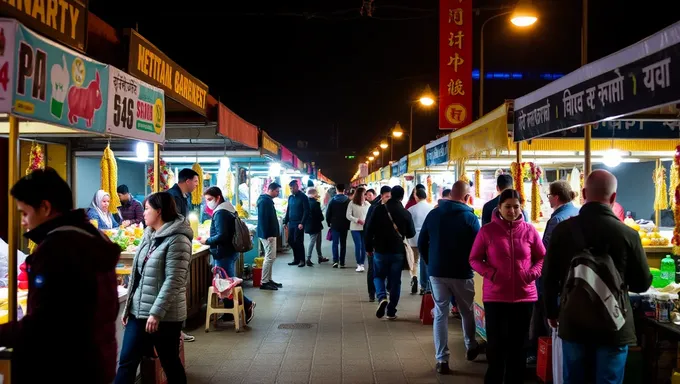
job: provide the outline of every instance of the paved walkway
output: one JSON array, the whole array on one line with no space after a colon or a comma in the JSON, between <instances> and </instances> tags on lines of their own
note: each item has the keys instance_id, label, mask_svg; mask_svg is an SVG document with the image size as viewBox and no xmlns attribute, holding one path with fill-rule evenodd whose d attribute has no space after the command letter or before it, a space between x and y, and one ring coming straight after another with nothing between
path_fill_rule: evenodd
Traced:
<instances>
[{"instance_id":1,"label":"paved walkway","mask_svg":"<svg viewBox=\"0 0 680 384\"><path fill-rule=\"evenodd\" d=\"M375 317L376 303L368 302L365 273L356 273L352 240L348 239L347 269L332 269L329 263L302 268L288 266L292 253L280 253L274 268L274 279L285 286L278 291L262 291L251 287L250 282L246 282L245 294L257 303L256 316L247 329L238 334L230 326L204 333L202 328L193 331L197 341L185 344L186 365L189 383L391 383L482 383L486 366L483 354L474 362L466 362L459 319L450 318L449 341L453 374L444 376L436 375L432 326L422 326L419 321L420 295L409 295L408 272L404 272L401 298L397 321L380 320ZM279 325L289 323L311 323L310 329L279 329ZM324 241L324 255L330 258L330 242Z\"/></svg>"}]
</instances>

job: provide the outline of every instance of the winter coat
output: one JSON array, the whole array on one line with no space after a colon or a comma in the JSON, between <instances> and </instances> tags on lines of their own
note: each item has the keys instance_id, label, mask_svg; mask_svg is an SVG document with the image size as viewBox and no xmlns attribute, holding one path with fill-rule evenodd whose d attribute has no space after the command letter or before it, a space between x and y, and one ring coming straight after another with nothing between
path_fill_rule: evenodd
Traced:
<instances>
[{"instance_id":1,"label":"winter coat","mask_svg":"<svg viewBox=\"0 0 680 384\"><path fill-rule=\"evenodd\" d=\"M547 249L549 244L552 233L556 227L559 223L568 219L573 216L577 216L579 212L579 209L575 207L573 203L569 202L555 209L547 223L542 240L545 248Z\"/></svg>"},{"instance_id":2,"label":"winter coat","mask_svg":"<svg viewBox=\"0 0 680 384\"><path fill-rule=\"evenodd\" d=\"M367 252L375 252L383 254L405 254L404 244L403 243L404 238L409 238L415 236L415 230L411 214L402 206L401 202L393 198L389 200L384 204L376 206L373 212L369 223L364 233ZM398 235L392 223L392 219L397 227L401 236ZM388 210L392 218L391 221L388 215Z\"/></svg>"},{"instance_id":3,"label":"winter coat","mask_svg":"<svg viewBox=\"0 0 680 384\"><path fill-rule=\"evenodd\" d=\"M493 199L489 201L483 205L482 214L482 225L485 225L491 222L494 215L497 210L499 204L500 198L500 194ZM522 214L524 221L529 222L529 217L527 214L526 210L522 209Z\"/></svg>"},{"instance_id":4,"label":"winter coat","mask_svg":"<svg viewBox=\"0 0 680 384\"><path fill-rule=\"evenodd\" d=\"M291 223L296 225L298 224L305 223L309 214L309 201L307 196L303 192L299 191L297 193L290 195L288 199L288 203L285 216L283 222L284 225Z\"/></svg>"},{"instance_id":5,"label":"winter coat","mask_svg":"<svg viewBox=\"0 0 680 384\"><path fill-rule=\"evenodd\" d=\"M160 321L182 322L187 318L186 285L192 251L192 243L193 233L189 223L184 217L180 216L174 221L166 223L156 232L150 227L146 228L143 239L134 258L132 271L129 285L131 289L123 314L133 314L136 318L144 319L152 315L158 317ZM153 246L157 246L142 269L144 260Z\"/></svg>"},{"instance_id":6,"label":"winter coat","mask_svg":"<svg viewBox=\"0 0 680 384\"><path fill-rule=\"evenodd\" d=\"M38 245L26 261L29 285L26 313L21 320L0 325L0 346L14 348L12 355L12 383L76 382L101 384L112 382L116 374L117 356L116 329L119 305L115 270L121 251L120 247L112 242L88 222L84 210L75 210L47 222L23 235ZM37 362L47 362L63 369L46 369ZM73 294L75 288L77 295L65 303L64 294ZM63 335L78 335L65 341ZM76 306L77 314L67 312ZM75 361L78 369L72 369Z\"/></svg>"},{"instance_id":7,"label":"winter coat","mask_svg":"<svg viewBox=\"0 0 680 384\"><path fill-rule=\"evenodd\" d=\"M327 207L326 212L326 222L331 229L340 232L349 230L350 222L346 216L347 210L350 200L345 194L337 194L332 198Z\"/></svg>"},{"instance_id":8,"label":"winter coat","mask_svg":"<svg viewBox=\"0 0 680 384\"><path fill-rule=\"evenodd\" d=\"M219 260L223 259L232 255L236 252L233 245L233 239L235 231L235 218L236 212L233 206L227 202L223 202L214 209L210 229L210 236L206 241L206 245L210 245L210 252L214 259Z\"/></svg>"},{"instance_id":9,"label":"winter coat","mask_svg":"<svg viewBox=\"0 0 680 384\"><path fill-rule=\"evenodd\" d=\"M257 236L262 239L265 239L273 237L278 237L280 233L279 223L274 205L273 198L267 194L261 194L257 201L258 218L257 229Z\"/></svg>"},{"instance_id":10,"label":"winter coat","mask_svg":"<svg viewBox=\"0 0 680 384\"><path fill-rule=\"evenodd\" d=\"M187 217L188 214L193 208L192 204L190 200L190 195L185 195L180 188L178 184L175 185L166 191L174 198L177 210L180 215Z\"/></svg>"},{"instance_id":11,"label":"winter coat","mask_svg":"<svg viewBox=\"0 0 680 384\"><path fill-rule=\"evenodd\" d=\"M346 213L346 217L350 222L350 231L360 231L364 230L366 216L371 205L368 201L365 201L364 204L360 206L350 201L347 207ZM364 224L359 224L358 221L360 220L364 221Z\"/></svg>"},{"instance_id":12,"label":"winter coat","mask_svg":"<svg viewBox=\"0 0 680 384\"><path fill-rule=\"evenodd\" d=\"M321 206L318 200L310 197L309 200L310 213L307 218L307 222L303 224L305 233L312 234L316 234L321 232L323 228L323 224L324 216L321 209Z\"/></svg>"},{"instance_id":13,"label":"winter coat","mask_svg":"<svg viewBox=\"0 0 680 384\"><path fill-rule=\"evenodd\" d=\"M418 248L421 256L427 264L429 276L460 279L473 279L473 272L469 260L470 252L476 237L480 229L479 219L474 213L472 208L460 202L448 200L440 200L439 206L431 211L427 216L423 224L418 237Z\"/></svg>"},{"instance_id":14,"label":"winter coat","mask_svg":"<svg viewBox=\"0 0 680 384\"><path fill-rule=\"evenodd\" d=\"M411 214L415 229L416 233L414 237L408 239L409 245L413 247L417 247L419 235L424 222L427 216L433 208L427 201L423 200L414 205L407 209Z\"/></svg>"},{"instance_id":15,"label":"winter coat","mask_svg":"<svg viewBox=\"0 0 680 384\"><path fill-rule=\"evenodd\" d=\"M537 301L537 293L535 281L540 275L545 251L542 241L538 232L533 226L520 218L512 222L505 221L499 214L494 214L491 223L482 227L474 242L469 259L471 267L484 278L483 285L483 302L504 302L508 303Z\"/></svg>"}]
</instances>

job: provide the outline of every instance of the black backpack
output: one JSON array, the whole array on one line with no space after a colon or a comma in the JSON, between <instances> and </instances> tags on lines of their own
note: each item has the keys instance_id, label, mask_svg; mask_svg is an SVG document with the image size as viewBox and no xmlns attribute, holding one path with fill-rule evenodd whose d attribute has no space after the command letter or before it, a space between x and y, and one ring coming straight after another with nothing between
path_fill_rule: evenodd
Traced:
<instances>
[{"instance_id":1,"label":"black backpack","mask_svg":"<svg viewBox=\"0 0 680 384\"><path fill-rule=\"evenodd\" d=\"M591 330L597 332L615 332L620 330L625 323L627 288L607 249L596 249L588 246L585 240L583 231L579 224L579 220L576 216L569 223L571 230L580 249L571 260L568 273L562 290L560 302L559 322L567 324L571 327Z\"/></svg>"},{"instance_id":2,"label":"black backpack","mask_svg":"<svg viewBox=\"0 0 680 384\"><path fill-rule=\"evenodd\" d=\"M235 228L234 235L232 240L232 244L235 250L242 253L250 251L253 247L252 239L248 228L245 222L240 219L236 213L233 214L235 221Z\"/></svg>"}]
</instances>

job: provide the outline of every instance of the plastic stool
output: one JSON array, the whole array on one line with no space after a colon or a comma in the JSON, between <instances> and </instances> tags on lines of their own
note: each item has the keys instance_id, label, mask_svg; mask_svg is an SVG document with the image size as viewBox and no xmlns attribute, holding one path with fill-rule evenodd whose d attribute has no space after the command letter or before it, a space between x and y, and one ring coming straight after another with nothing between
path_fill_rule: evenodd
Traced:
<instances>
[{"instance_id":1,"label":"plastic stool","mask_svg":"<svg viewBox=\"0 0 680 384\"><path fill-rule=\"evenodd\" d=\"M431 293L427 293L422 296L421 302L420 313L420 320L423 325L432 325L433 323L432 311L434 307L434 303L433 298Z\"/></svg>"},{"instance_id":2,"label":"plastic stool","mask_svg":"<svg viewBox=\"0 0 680 384\"><path fill-rule=\"evenodd\" d=\"M243 292L242 288L239 286L233 287L233 301L234 303L233 308L224 308L223 306L219 306L219 297L213 286L211 286L208 293L206 317L205 332L209 332L211 316L219 314L232 314L234 318L235 330L239 332L242 325L245 326L245 310ZM214 321L217 322L218 316L216 316Z\"/></svg>"}]
</instances>

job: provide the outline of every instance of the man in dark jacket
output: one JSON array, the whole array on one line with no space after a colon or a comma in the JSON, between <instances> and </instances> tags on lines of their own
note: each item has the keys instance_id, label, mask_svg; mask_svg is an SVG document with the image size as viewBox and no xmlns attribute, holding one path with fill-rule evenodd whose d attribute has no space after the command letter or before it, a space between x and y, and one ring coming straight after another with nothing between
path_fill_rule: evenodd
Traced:
<instances>
[{"instance_id":1,"label":"man in dark jacket","mask_svg":"<svg viewBox=\"0 0 680 384\"><path fill-rule=\"evenodd\" d=\"M333 268L345 268L345 263L347 235L349 229L350 223L346 216L347 209L350 199L345 194L345 187L343 183L336 186L337 194L331 200L328 205L326 211L326 221L331 230L332 240Z\"/></svg>"},{"instance_id":2,"label":"man in dark jacket","mask_svg":"<svg viewBox=\"0 0 680 384\"><path fill-rule=\"evenodd\" d=\"M305 267L304 244L304 225L309 215L309 201L307 196L301 191L297 180L293 180L289 184L291 190L291 194L288 199L288 203L284 219L283 224L288 226L288 242L291 246L294 256L293 262L287 264L292 266ZM311 266L314 264L309 261L307 265Z\"/></svg>"},{"instance_id":3,"label":"man in dark jacket","mask_svg":"<svg viewBox=\"0 0 680 384\"><path fill-rule=\"evenodd\" d=\"M136 225L144 222L143 215L144 210L140 202L133 198L129 190L128 186L123 184L123 185L118 186L117 191L121 205L119 208L119 212L121 217L121 223L129 225Z\"/></svg>"},{"instance_id":4,"label":"man in dark jacket","mask_svg":"<svg viewBox=\"0 0 680 384\"><path fill-rule=\"evenodd\" d=\"M507 189L513 188L513 180L511 175L507 174L500 174L497 179L497 185L496 189L499 194L493 199L484 204L482 212L482 225L486 225L492 221L492 217L494 210L499 206L500 193ZM526 222L530 221L529 220L529 216L527 214L526 210L522 209L523 217Z\"/></svg>"},{"instance_id":5,"label":"man in dark jacket","mask_svg":"<svg viewBox=\"0 0 680 384\"><path fill-rule=\"evenodd\" d=\"M277 252L276 248L277 244L277 238L280 233L279 224L273 199L279 196L281 187L277 182L271 182L268 187L267 193L262 194L257 201L258 221L257 234L264 251L264 259L261 284L260 289L265 290L278 290L278 288L282 288L282 284L275 282L272 278L272 268Z\"/></svg>"},{"instance_id":6,"label":"man in dark jacket","mask_svg":"<svg viewBox=\"0 0 680 384\"><path fill-rule=\"evenodd\" d=\"M369 207L365 221L365 228L367 228L371 217L376 207L387 202L391 196L391 187L387 186L382 186L380 190L380 196L375 198L371 203L371 206ZM374 269L373 256L372 254L367 254L368 261L367 280L367 284L369 296L369 301L374 303L375 299Z\"/></svg>"},{"instance_id":7,"label":"man in dark jacket","mask_svg":"<svg viewBox=\"0 0 680 384\"><path fill-rule=\"evenodd\" d=\"M319 201L318 191L314 188L309 188L307 192L309 199L310 213L307 218L307 221L304 226L305 228L305 233L309 234L310 240L307 251L307 265L314 265L311 261L312 253L315 246L316 248L318 259L318 263L321 263L329 261L328 259L323 257L321 251L321 247L323 224L324 218Z\"/></svg>"},{"instance_id":8,"label":"man in dark jacket","mask_svg":"<svg viewBox=\"0 0 680 384\"><path fill-rule=\"evenodd\" d=\"M410 214L400 203L404 196L404 191L402 187L396 186L391 189L391 199L376 208L365 231L366 252L373 255L375 277L374 282L379 305L375 315L380 319L387 313L388 320L395 320L401 287L401 273L404 265L405 253L404 239L414 237L416 233L413 221ZM390 290L390 299L388 303L385 282L389 278Z\"/></svg>"},{"instance_id":9,"label":"man in dark jacket","mask_svg":"<svg viewBox=\"0 0 680 384\"><path fill-rule=\"evenodd\" d=\"M20 320L0 325L0 345L14 349L12 356L12 383L69 382L110 383L114 380L117 360L116 327L119 306L115 268L121 252L120 247L113 243L89 223L83 210L73 210L72 193L65 181L51 168L35 171L19 180L12 188L11 193L22 216L22 226L29 230L24 236L38 245L26 261L29 278L29 289L26 315ZM63 294L78 289L78 314L73 316L65 313ZM46 369L37 362L47 362L63 369ZM64 335L78 335L65 342ZM71 369L75 361L78 369Z\"/></svg>"},{"instance_id":10,"label":"man in dark jacket","mask_svg":"<svg viewBox=\"0 0 680 384\"><path fill-rule=\"evenodd\" d=\"M418 248L422 257L427 262L435 308L434 333L435 349L438 372L445 373L449 371L448 319L450 298L455 295L462 320L464 340L467 351L467 360L474 360L478 354L478 346L475 338L474 299L475 294L473 277L473 272L469 263L469 255L480 227L479 221L472 208L466 204L470 196L470 187L466 181L457 181L452 187L450 199L439 200L439 205L429 213L422 226L418 241Z\"/></svg>"},{"instance_id":11,"label":"man in dark jacket","mask_svg":"<svg viewBox=\"0 0 680 384\"><path fill-rule=\"evenodd\" d=\"M185 168L180 171L178 175L178 182L171 188L167 192L171 194L175 201L178 213L186 218L188 214L193 208L190 198L191 193L195 190L201 181L198 176L198 173L191 169Z\"/></svg>"},{"instance_id":12,"label":"man in dark jacket","mask_svg":"<svg viewBox=\"0 0 680 384\"><path fill-rule=\"evenodd\" d=\"M559 223L552 234L548 250L543 265L542 276L545 292L546 312L549 324L554 328L559 324L559 335L562 339L564 364L563 371L565 384L586 382L584 367L590 356L597 356L595 369L597 376L594 382L622 382L629 345L636 345L636 338L633 313L627 292L645 292L650 287L652 278L644 251L638 233L621 222L611 210L616 198L617 180L612 174L604 170L595 170L588 176L583 193L586 204L580 209L579 215ZM558 307L558 297L563 289L572 258L586 248L605 251L611 258L627 289L624 293L624 325L617 331L602 331L602 327L578 325L574 320L581 314L562 312ZM585 312L599 309L582 308ZM598 292L598 288L593 288L593 292ZM596 274L593 279L600 279Z\"/></svg>"}]
</instances>

